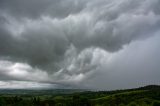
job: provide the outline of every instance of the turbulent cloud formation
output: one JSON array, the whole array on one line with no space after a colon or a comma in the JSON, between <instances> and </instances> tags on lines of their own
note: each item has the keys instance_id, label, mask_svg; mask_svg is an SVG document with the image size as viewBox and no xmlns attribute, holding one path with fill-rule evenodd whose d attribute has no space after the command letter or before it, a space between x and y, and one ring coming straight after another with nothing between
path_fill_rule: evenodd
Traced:
<instances>
[{"instance_id":1,"label":"turbulent cloud formation","mask_svg":"<svg viewBox=\"0 0 160 106\"><path fill-rule=\"evenodd\" d=\"M20 81L24 81L38 83L47 83L82 88L107 89L128 88L152 83L159 84L160 79L159 78L160 72L158 71L160 68L158 64L160 60L158 52L160 43L158 42L160 31L160 0L90 0L26 0L0 0L0 80L3 82L8 81L6 82L15 81L16 84Z\"/></svg>"}]
</instances>

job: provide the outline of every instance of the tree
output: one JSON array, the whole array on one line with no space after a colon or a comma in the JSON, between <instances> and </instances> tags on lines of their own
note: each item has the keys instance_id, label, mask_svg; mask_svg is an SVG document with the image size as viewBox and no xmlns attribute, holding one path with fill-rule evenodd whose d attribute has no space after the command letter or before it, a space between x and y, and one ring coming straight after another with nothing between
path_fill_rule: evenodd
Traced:
<instances>
[{"instance_id":1,"label":"tree","mask_svg":"<svg viewBox=\"0 0 160 106\"><path fill-rule=\"evenodd\" d=\"M5 106L6 104L5 100L2 98L0 98L0 106Z\"/></svg>"}]
</instances>

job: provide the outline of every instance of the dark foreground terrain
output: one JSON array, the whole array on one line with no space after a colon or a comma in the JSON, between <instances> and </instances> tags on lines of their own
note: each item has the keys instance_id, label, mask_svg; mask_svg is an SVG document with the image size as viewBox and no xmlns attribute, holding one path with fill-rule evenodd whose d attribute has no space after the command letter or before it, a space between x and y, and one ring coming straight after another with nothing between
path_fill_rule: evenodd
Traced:
<instances>
[{"instance_id":1,"label":"dark foreground terrain","mask_svg":"<svg viewBox=\"0 0 160 106\"><path fill-rule=\"evenodd\" d=\"M60 89L56 90L0 90L0 106L160 106L160 86L155 85L152 85L143 87L140 88L123 90L109 91L93 91L73 90L69 89L67 90Z\"/></svg>"}]
</instances>

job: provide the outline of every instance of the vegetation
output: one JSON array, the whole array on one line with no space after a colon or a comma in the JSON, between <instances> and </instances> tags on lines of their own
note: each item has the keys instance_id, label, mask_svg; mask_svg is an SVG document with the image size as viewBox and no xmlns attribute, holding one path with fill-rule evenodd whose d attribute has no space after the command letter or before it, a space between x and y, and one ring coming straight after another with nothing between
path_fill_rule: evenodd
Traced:
<instances>
[{"instance_id":1,"label":"vegetation","mask_svg":"<svg viewBox=\"0 0 160 106\"><path fill-rule=\"evenodd\" d=\"M45 90L41 91L27 90L8 90L10 91L4 90L0 90L0 106L160 106L160 86L151 85L149 86L143 87L135 89L122 90L112 91L86 91L82 92L82 90Z\"/></svg>"}]
</instances>

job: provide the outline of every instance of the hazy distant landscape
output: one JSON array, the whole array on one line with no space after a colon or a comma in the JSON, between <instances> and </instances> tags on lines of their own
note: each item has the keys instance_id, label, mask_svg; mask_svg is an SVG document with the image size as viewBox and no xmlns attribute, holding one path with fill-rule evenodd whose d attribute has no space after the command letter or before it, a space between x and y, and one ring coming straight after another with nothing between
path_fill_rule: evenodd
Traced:
<instances>
[{"instance_id":1,"label":"hazy distant landscape","mask_svg":"<svg viewBox=\"0 0 160 106\"><path fill-rule=\"evenodd\" d=\"M160 86L156 85L151 85L147 86L133 89L120 90L110 91L90 91L74 89L63 89L43 90L27 90L23 89L19 90L11 89L7 90L0 90L0 106L160 106Z\"/></svg>"}]
</instances>

